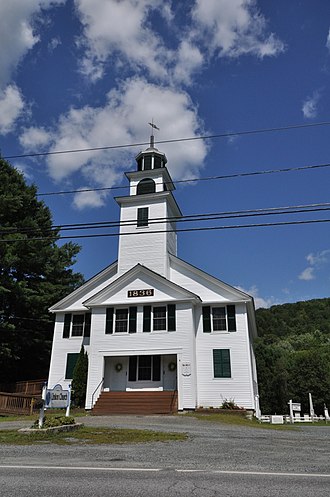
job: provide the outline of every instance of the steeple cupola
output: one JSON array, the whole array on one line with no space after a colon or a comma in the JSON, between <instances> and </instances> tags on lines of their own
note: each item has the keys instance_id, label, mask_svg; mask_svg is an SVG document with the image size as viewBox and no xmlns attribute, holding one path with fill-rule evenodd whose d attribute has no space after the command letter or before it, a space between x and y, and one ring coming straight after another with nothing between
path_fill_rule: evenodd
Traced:
<instances>
[{"instance_id":1,"label":"steeple cupola","mask_svg":"<svg viewBox=\"0 0 330 497\"><path fill-rule=\"evenodd\" d=\"M130 183L129 196L115 198L121 209L121 222L118 253L118 273L124 273L138 263L143 264L166 277L168 276L169 264L168 254L176 255L177 248L176 239L176 220L183 216L176 202L172 192L175 188L169 173L166 167L167 159L165 154L161 152L155 147L153 133L150 138L150 146L136 156L137 170L125 173ZM148 123L154 128L154 124Z\"/></svg>"}]
</instances>

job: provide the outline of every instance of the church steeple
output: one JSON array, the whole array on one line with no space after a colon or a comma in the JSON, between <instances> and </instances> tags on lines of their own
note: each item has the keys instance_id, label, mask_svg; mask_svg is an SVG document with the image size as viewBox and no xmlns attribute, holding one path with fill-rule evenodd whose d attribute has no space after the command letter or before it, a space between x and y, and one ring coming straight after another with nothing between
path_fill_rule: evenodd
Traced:
<instances>
[{"instance_id":1,"label":"church steeple","mask_svg":"<svg viewBox=\"0 0 330 497\"><path fill-rule=\"evenodd\" d=\"M175 188L166 166L167 160L166 155L155 147L153 131L150 138L150 147L136 155L137 171L124 173L130 182L130 191L129 196L115 198L121 209L120 219L121 223L119 241L118 266L119 272L125 272L138 263L142 264L167 277L169 268L169 253L176 255L177 250L176 239L176 219L182 216L181 212L176 202L172 192ZM154 130L154 123L149 123Z\"/></svg>"}]
</instances>

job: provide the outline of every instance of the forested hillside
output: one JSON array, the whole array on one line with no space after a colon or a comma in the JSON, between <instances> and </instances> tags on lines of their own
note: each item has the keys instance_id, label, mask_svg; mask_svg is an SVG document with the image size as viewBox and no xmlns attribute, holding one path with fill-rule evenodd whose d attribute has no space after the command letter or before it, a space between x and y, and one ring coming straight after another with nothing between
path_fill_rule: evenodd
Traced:
<instances>
[{"instance_id":1,"label":"forested hillside","mask_svg":"<svg viewBox=\"0 0 330 497\"><path fill-rule=\"evenodd\" d=\"M326 403L330 408L330 298L274 306L269 309L260 309L256 311L256 315L259 337L255 342L261 408L263 413L288 413L288 407L287 403L291 399L302 404L303 413L309 413L308 400L308 392L312 394L315 409L318 414L323 414L323 407Z\"/></svg>"}]
</instances>

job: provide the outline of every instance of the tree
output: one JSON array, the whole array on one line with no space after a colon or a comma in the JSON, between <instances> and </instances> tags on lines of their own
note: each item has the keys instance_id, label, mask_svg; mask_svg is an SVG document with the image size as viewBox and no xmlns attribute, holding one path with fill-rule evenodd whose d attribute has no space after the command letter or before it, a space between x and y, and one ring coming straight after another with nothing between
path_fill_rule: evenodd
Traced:
<instances>
[{"instance_id":1,"label":"tree","mask_svg":"<svg viewBox=\"0 0 330 497\"><path fill-rule=\"evenodd\" d=\"M72 388L72 398L73 404L77 407L84 407L86 398L87 377L88 371L88 356L84 349L84 346L82 345L76 364L73 371Z\"/></svg>"},{"instance_id":2,"label":"tree","mask_svg":"<svg viewBox=\"0 0 330 497\"><path fill-rule=\"evenodd\" d=\"M47 309L51 305L79 286L83 281L82 274L74 273L71 268L80 249L78 245L71 242L58 246L59 229L52 229L52 218L49 208L41 201L37 200L37 187L27 185L22 174L0 157L0 382L13 382L18 380L47 377L53 326L53 321Z\"/></svg>"}]
</instances>

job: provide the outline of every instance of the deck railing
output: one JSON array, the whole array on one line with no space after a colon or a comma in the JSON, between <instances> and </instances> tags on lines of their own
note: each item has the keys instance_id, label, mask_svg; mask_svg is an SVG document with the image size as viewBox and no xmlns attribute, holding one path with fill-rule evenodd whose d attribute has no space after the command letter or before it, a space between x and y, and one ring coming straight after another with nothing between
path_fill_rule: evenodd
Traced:
<instances>
[{"instance_id":1,"label":"deck railing","mask_svg":"<svg viewBox=\"0 0 330 497\"><path fill-rule=\"evenodd\" d=\"M29 394L15 393L0 392L0 414L22 414L29 415L34 413L38 411L40 407L39 404L40 396L38 399L38 396Z\"/></svg>"}]
</instances>

